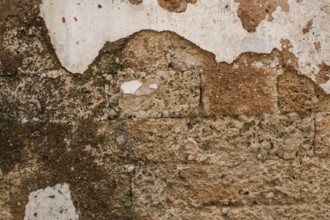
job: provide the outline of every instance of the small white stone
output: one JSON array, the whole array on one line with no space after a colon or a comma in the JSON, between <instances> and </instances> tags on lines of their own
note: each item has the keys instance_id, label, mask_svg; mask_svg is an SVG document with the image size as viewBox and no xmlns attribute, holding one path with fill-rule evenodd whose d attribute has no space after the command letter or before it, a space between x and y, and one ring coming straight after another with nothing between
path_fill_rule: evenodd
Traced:
<instances>
[{"instance_id":1,"label":"small white stone","mask_svg":"<svg viewBox=\"0 0 330 220\"><path fill-rule=\"evenodd\" d=\"M135 166L133 165L127 165L126 168L128 172L132 172L135 168Z\"/></svg>"},{"instance_id":2,"label":"small white stone","mask_svg":"<svg viewBox=\"0 0 330 220\"><path fill-rule=\"evenodd\" d=\"M154 90L158 89L158 85L155 83L153 84L152 84L148 87L151 89L156 89Z\"/></svg>"},{"instance_id":3,"label":"small white stone","mask_svg":"<svg viewBox=\"0 0 330 220\"><path fill-rule=\"evenodd\" d=\"M28 122L28 119L24 118L22 120L22 124L24 124Z\"/></svg>"},{"instance_id":4,"label":"small white stone","mask_svg":"<svg viewBox=\"0 0 330 220\"><path fill-rule=\"evenodd\" d=\"M121 90L126 94L134 94L138 88L139 88L143 85L142 84L140 81L136 80L134 80L126 82L121 85Z\"/></svg>"}]
</instances>

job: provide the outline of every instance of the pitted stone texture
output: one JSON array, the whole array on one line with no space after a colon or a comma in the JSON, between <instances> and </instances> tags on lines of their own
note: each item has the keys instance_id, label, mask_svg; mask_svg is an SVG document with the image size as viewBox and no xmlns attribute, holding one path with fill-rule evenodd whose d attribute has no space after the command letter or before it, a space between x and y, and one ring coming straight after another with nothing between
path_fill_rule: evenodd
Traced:
<instances>
[{"instance_id":1,"label":"pitted stone texture","mask_svg":"<svg viewBox=\"0 0 330 220\"><path fill-rule=\"evenodd\" d=\"M162 206L184 207L188 206L197 207L203 207L215 205L245 205L268 204L291 204L301 200L299 182L296 178L299 174L297 162L289 163L282 163L274 161L268 161L265 163L249 163L231 168L224 166L207 166L199 164L185 164L147 165L139 167L133 181L133 193L135 202L138 207L157 207ZM277 170L281 170L280 174Z\"/></svg>"},{"instance_id":2,"label":"pitted stone texture","mask_svg":"<svg viewBox=\"0 0 330 220\"><path fill-rule=\"evenodd\" d=\"M79 119L92 117L99 118L103 115L103 108L105 107L104 86L98 77L90 78L84 78L79 75L70 75L64 70L51 72L43 77L0 77L0 84L1 89L0 94L0 111L8 113L12 117L17 119L23 123L45 119L52 120L66 121L74 119Z\"/></svg>"},{"instance_id":3,"label":"pitted stone texture","mask_svg":"<svg viewBox=\"0 0 330 220\"><path fill-rule=\"evenodd\" d=\"M168 71L153 72L149 73L144 72L129 74L125 73L117 74L121 79L117 79L117 83L123 83L128 81L137 79L141 81L142 85L135 94L126 94L121 90L121 96L119 100L119 108L121 113L121 117L138 117L142 118L153 117L161 117L192 116L197 115L199 111L200 91L200 75L198 71L188 71L184 72ZM157 89L149 88L153 85L157 85Z\"/></svg>"},{"instance_id":4,"label":"pitted stone texture","mask_svg":"<svg viewBox=\"0 0 330 220\"><path fill-rule=\"evenodd\" d=\"M231 205L239 206L244 205L293 205L299 203L329 203L329 162L325 161L312 160L302 164L298 161L285 162L279 161L267 161L263 163L247 162L246 163L232 168L224 166L209 166L198 164L153 164L141 165L137 168L135 176L133 179L133 194L135 203L137 207L163 207L161 206L181 208L189 206L197 208L218 205L224 206Z\"/></svg>"},{"instance_id":5,"label":"pitted stone texture","mask_svg":"<svg viewBox=\"0 0 330 220\"><path fill-rule=\"evenodd\" d=\"M330 157L330 114L328 113L320 113L316 115L315 136L315 155L319 157Z\"/></svg>"},{"instance_id":6,"label":"pitted stone texture","mask_svg":"<svg viewBox=\"0 0 330 220\"><path fill-rule=\"evenodd\" d=\"M266 115L262 117L247 117L243 116L236 118L227 117L212 119L157 119L129 120L122 124L122 132L117 132L116 137L125 140L125 148L119 145L119 153L135 160L139 160L157 162L196 162L231 166L235 166L250 161L262 161L274 159L278 159L291 160L297 158L313 156L314 126L313 116L307 115L289 114L287 115Z\"/></svg>"},{"instance_id":7,"label":"pitted stone texture","mask_svg":"<svg viewBox=\"0 0 330 220\"><path fill-rule=\"evenodd\" d=\"M241 207L237 208L233 207L227 208L222 208L222 212L225 219L230 220L242 220L251 219L255 220L276 219L293 219L297 220L302 219L309 219L326 220L330 218L330 214L329 212L330 206L327 204L300 204L298 205L272 206L261 206Z\"/></svg>"},{"instance_id":8,"label":"pitted stone texture","mask_svg":"<svg viewBox=\"0 0 330 220\"><path fill-rule=\"evenodd\" d=\"M266 113L277 112L276 75L279 68L279 61L276 56L263 54L256 54L244 53L232 64L222 63L217 64L215 63L208 64L202 75L204 91L203 94L203 102L206 115L238 115L242 114L255 115Z\"/></svg>"},{"instance_id":9,"label":"pitted stone texture","mask_svg":"<svg viewBox=\"0 0 330 220\"><path fill-rule=\"evenodd\" d=\"M112 43L105 44L98 57L90 67L89 71L96 75L102 74L105 79L109 84L106 90L109 112L108 117L113 118L118 116L123 117L134 117L145 118L196 116L200 111L200 87L201 81L200 76L204 58L206 53L191 43L175 34L167 32L142 31L128 38ZM141 85L130 89L123 89L131 82L137 82L132 86Z\"/></svg>"},{"instance_id":10,"label":"pitted stone texture","mask_svg":"<svg viewBox=\"0 0 330 220\"><path fill-rule=\"evenodd\" d=\"M140 218L143 219L159 219L164 220L177 219L184 220L197 219L218 220L226 220L222 216L220 207L212 206L213 207L209 207L198 209L190 207L178 208L175 207L171 208L163 208L165 209L157 208L147 208L143 207L137 208L135 209L137 213L140 213Z\"/></svg>"},{"instance_id":11,"label":"pitted stone texture","mask_svg":"<svg viewBox=\"0 0 330 220\"><path fill-rule=\"evenodd\" d=\"M1 36L1 43L0 47L4 50L1 53L1 58L7 74L17 74L15 73L24 74L39 75L48 71L57 70L61 67L54 50L51 45L45 25L42 19L38 18L32 25L28 26L16 17L10 17L5 24L5 28L3 33Z\"/></svg>"},{"instance_id":12,"label":"pitted stone texture","mask_svg":"<svg viewBox=\"0 0 330 220\"><path fill-rule=\"evenodd\" d=\"M318 86L310 79L305 76L300 75L293 71L286 71L283 75L279 76L278 82L279 98L279 107L282 112L320 112L330 111L330 99L329 95L326 95L322 89Z\"/></svg>"},{"instance_id":13,"label":"pitted stone texture","mask_svg":"<svg viewBox=\"0 0 330 220\"><path fill-rule=\"evenodd\" d=\"M29 196L29 201L26 207L24 220L35 220L39 219L60 220L79 220L77 212L76 214L76 209L71 198L71 193L67 184L58 184L53 187L49 187L32 192Z\"/></svg>"},{"instance_id":14,"label":"pitted stone texture","mask_svg":"<svg viewBox=\"0 0 330 220\"><path fill-rule=\"evenodd\" d=\"M322 159L316 158L302 160L302 164L300 168L300 173L299 178L301 181L300 186L300 190L301 196L305 202L313 203L316 202L320 204L329 204L330 202L330 160L321 158Z\"/></svg>"}]
</instances>

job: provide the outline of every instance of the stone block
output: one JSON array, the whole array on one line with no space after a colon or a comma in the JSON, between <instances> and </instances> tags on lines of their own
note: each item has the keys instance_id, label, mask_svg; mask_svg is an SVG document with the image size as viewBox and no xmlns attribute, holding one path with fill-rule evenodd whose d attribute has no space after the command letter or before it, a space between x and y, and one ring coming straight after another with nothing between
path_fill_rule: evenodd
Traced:
<instances>
[{"instance_id":1,"label":"stone block","mask_svg":"<svg viewBox=\"0 0 330 220\"><path fill-rule=\"evenodd\" d=\"M134 160L139 160L157 162L196 162L232 166L244 163L247 161L263 161L272 159L289 160L304 157L310 157L314 155L313 140L314 142L314 126L313 117L309 115L288 114L286 115L265 115L261 117L234 117L186 119L144 119L128 120L122 123L114 133L117 139L123 139L122 144L118 147L119 151L123 155Z\"/></svg>"},{"instance_id":2,"label":"stone block","mask_svg":"<svg viewBox=\"0 0 330 220\"><path fill-rule=\"evenodd\" d=\"M329 203L329 162L312 159L301 164L298 160L289 162L272 161L260 162L248 162L234 167L194 164L144 164L137 167L133 182L132 188L135 202L138 207L174 207L178 208L190 206L195 207L205 207L217 205L222 206L282 205L294 205L298 203L312 203L325 204Z\"/></svg>"},{"instance_id":3,"label":"stone block","mask_svg":"<svg viewBox=\"0 0 330 220\"><path fill-rule=\"evenodd\" d=\"M142 72L134 72L131 74L123 72L117 74L116 84L120 87L120 95L119 102L120 116L124 118L129 117L149 118L170 117L194 116L199 113L200 99L200 75L199 71L193 70L184 72L170 71Z\"/></svg>"},{"instance_id":4,"label":"stone block","mask_svg":"<svg viewBox=\"0 0 330 220\"><path fill-rule=\"evenodd\" d=\"M277 205L293 204L302 199L300 192L299 169L299 163L296 161L286 163L274 161L268 161L264 163L257 163L251 162L234 167L193 164L149 164L138 167L134 176L132 188L135 202L137 206L146 207L160 207L164 206L177 207L204 207L217 205L222 206L263 205L279 204Z\"/></svg>"},{"instance_id":5,"label":"stone block","mask_svg":"<svg viewBox=\"0 0 330 220\"><path fill-rule=\"evenodd\" d=\"M330 218L330 214L328 210L329 210L330 206L327 204L309 204L304 204L291 205L279 206L262 206L240 207L236 207L222 208L222 212L225 219L232 220L241 220L252 219L256 220L275 219L316 219L325 220Z\"/></svg>"},{"instance_id":6,"label":"stone block","mask_svg":"<svg viewBox=\"0 0 330 220\"><path fill-rule=\"evenodd\" d=\"M279 102L279 107L281 112L312 112L329 111L330 107L330 99L321 88L310 79L308 77L300 75L294 71L286 71L283 75L279 76L278 80Z\"/></svg>"},{"instance_id":7,"label":"stone block","mask_svg":"<svg viewBox=\"0 0 330 220\"><path fill-rule=\"evenodd\" d=\"M151 208L141 207L135 208L136 213L139 213L139 219L180 219L184 220L197 219L220 220L226 220L222 216L220 207L213 206L211 207L207 207L199 209L197 209L190 207L178 208L174 207L170 208Z\"/></svg>"},{"instance_id":8,"label":"stone block","mask_svg":"<svg viewBox=\"0 0 330 220\"><path fill-rule=\"evenodd\" d=\"M118 116L125 118L129 117L148 118L196 116L200 112L201 86L201 71L205 52L186 40L173 33L167 32L142 31L128 38L115 42L106 44L101 51L99 55L89 69L94 75L102 74L108 83L107 95L109 108L115 110Z\"/></svg>"},{"instance_id":9,"label":"stone block","mask_svg":"<svg viewBox=\"0 0 330 220\"><path fill-rule=\"evenodd\" d=\"M330 114L326 113L320 113L316 115L315 136L315 155L319 157L329 157L330 155Z\"/></svg>"},{"instance_id":10,"label":"stone block","mask_svg":"<svg viewBox=\"0 0 330 220\"><path fill-rule=\"evenodd\" d=\"M203 87L203 102L206 115L242 115L240 114L255 115L266 113L277 112L276 76L276 67L278 64L278 58L275 56L244 53L231 64L223 63L215 64L215 63L207 65L202 75Z\"/></svg>"}]
</instances>

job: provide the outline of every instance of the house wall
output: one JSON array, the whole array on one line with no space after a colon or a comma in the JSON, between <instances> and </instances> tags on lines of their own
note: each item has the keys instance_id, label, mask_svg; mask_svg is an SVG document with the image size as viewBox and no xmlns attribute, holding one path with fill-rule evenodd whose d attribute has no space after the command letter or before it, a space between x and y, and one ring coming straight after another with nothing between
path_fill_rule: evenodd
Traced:
<instances>
[{"instance_id":1,"label":"house wall","mask_svg":"<svg viewBox=\"0 0 330 220\"><path fill-rule=\"evenodd\" d=\"M328 1L286 0L277 1L269 0L244 1L238 0L182 0L74 1L50 0L37 1L3 0L0 5L0 55L0 219L231 219L330 219L330 95L329 79L330 73L330 5Z\"/></svg>"}]
</instances>

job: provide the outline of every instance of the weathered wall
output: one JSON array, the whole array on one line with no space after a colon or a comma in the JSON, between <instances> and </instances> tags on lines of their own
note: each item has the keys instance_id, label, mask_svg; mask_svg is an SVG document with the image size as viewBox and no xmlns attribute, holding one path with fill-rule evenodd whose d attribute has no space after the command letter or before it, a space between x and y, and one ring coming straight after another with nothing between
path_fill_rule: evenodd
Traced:
<instances>
[{"instance_id":1,"label":"weathered wall","mask_svg":"<svg viewBox=\"0 0 330 220\"><path fill-rule=\"evenodd\" d=\"M53 1L0 0L0 219L218 219L223 220L246 219L330 219L330 100L328 83L330 74L329 59L330 41L329 37L330 5L329 1L285 0L277 1L201 0Z\"/></svg>"}]
</instances>

